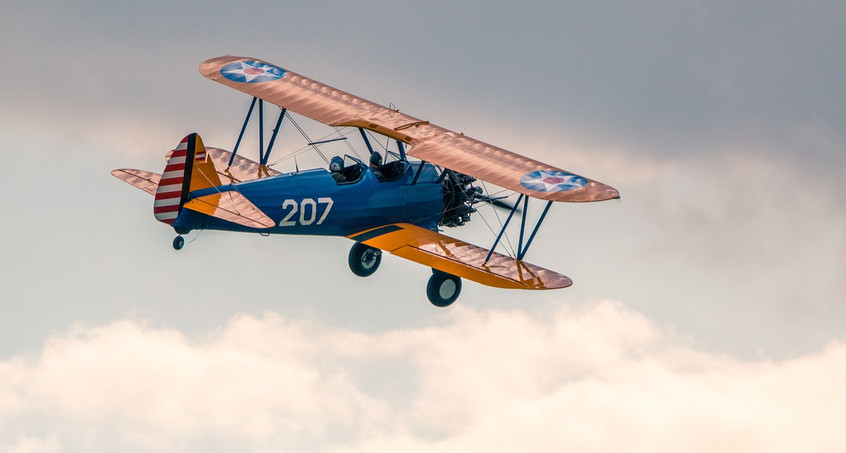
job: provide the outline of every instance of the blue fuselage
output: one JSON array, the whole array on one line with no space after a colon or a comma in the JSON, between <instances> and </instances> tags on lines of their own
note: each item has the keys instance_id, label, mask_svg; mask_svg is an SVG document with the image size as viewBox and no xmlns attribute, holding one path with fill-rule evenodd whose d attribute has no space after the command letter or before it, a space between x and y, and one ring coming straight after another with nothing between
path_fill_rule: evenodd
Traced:
<instances>
[{"instance_id":1,"label":"blue fuselage","mask_svg":"<svg viewBox=\"0 0 846 453\"><path fill-rule=\"evenodd\" d=\"M285 174L192 192L193 197L231 190L238 191L275 222L276 227L261 230L249 228L186 209L182 210L173 225L177 230L208 229L267 233L345 236L368 229L388 224L404 222L430 229L436 229L443 210L443 195L438 173L431 164L414 162L407 165L404 173L399 178L389 181L380 180L366 167L362 166L361 176L356 182L337 183L327 170L317 169ZM411 184L420 165L425 165L416 182Z\"/></svg>"}]
</instances>

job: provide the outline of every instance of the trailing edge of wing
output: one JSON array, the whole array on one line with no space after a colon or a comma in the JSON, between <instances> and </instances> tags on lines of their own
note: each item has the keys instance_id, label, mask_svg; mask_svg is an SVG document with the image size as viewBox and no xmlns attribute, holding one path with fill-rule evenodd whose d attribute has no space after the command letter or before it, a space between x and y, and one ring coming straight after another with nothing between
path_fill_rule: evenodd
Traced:
<instances>
[{"instance_id":1,"label":"trailing edge of wing","mask_svg":"<svg viewBox=\"0 0 846 453\"><path fill-rule=\"evenodd\" d=\"M572 280L561 274L494 252L489 261L484 263L489 250L410 224L398 223L359 232L348 237L353 240L384 250L401 257L433 268L489 286L504 288L537 290L563 288L572 285Z\"/></svg>"},{"instance_id":2,"label":"trailing edge of wing","mask_svg":"<svg viewBox=\"0 0 846 453\"><path fill-rule=\"evenodd\" d=\"M251 228L264 229L274 227L276 223L239 192L233 191L222 192L198 197L187 202L183 207L198 212Z\"/></svg>"},{"instance_id":3,"label":"trailing edge of wing","mask_svg":"<svg viewBox=\"0 0 846 453\"><path fill-rule=\"evenodd\" d=\"M141 170L129 169L115 169L110 173L114 176L152 195L155 195L161 176L160 174Z\"/></svg>"},{"instance_id":4,"label":"trailing edge of wing","mask_svg":"<svg viewBox=\"0 0 846 453\"><path fill-rule=\"evenodd\" d=\"M361 98L255 58L224 56L204 61L199 68L200 72L210 79L328 125L362 127L410 144L409 155L536 198L553 201L574 202L600 201L619 197L619 192L611 186L580 176L440 127Z\"/></svg>"}]
</instances>

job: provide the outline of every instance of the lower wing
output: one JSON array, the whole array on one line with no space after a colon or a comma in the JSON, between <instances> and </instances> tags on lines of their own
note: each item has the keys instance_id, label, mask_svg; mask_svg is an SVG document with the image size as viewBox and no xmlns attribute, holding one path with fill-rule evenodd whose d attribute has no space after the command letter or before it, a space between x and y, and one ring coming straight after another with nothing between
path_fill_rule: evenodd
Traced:
<instances>
[{"instance_id":1,"label":"lower wing","mask_svg":"<svg viewBox=\"0 0 846 453\"><path fill-rule=\"evenodd\" d=\"M486 262L489 250L410 224L398 223L367 230L347 236L351 239L435 269L489 286L502 288L538 290L564 288L572 285L572 280L562 274L494 252Z\"/></svg>"}]
</instances>

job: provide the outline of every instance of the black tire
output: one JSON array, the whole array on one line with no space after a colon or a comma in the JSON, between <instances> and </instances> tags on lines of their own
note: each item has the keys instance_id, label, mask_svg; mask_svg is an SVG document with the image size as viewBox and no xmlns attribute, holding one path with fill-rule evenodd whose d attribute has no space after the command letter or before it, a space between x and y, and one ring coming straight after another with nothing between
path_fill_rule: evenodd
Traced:
<instances>
[{"instance_id":1,"label":"black tire","mask_svg":"<svg viewBox=\"0 0 846 453\"><path fill-rule=\"evenodd\" d=\"M184 247L185 243L185 239L181 235L175 237L172 244L174 249L176 250L180 250Z\"/></svg>"},{"instance_id":2,"label":"black tire","mask_svg":"<svg viewBox=\"0 0 846 453\"><path fill-rule=\"evenodd\" d=\"M446 307L452 304L458 297L461 291L462 285L461 278L441 271L434 270L433 274L430 278L427 285L427 297L432 304L438 307Z\"/></svg>"},{"instance_id":3,"label":"black tire","mask_svg":"<svg viewBox=\"0 0 846 453\"><path fill-rule=\"evenodd\" d=\"M382 250L368 246L362 243L356 242L351 248L348 261L351 271L356 275L360 277L367 277L373 274L378 268L381 262Z\"/></svg>"}]
</instances>

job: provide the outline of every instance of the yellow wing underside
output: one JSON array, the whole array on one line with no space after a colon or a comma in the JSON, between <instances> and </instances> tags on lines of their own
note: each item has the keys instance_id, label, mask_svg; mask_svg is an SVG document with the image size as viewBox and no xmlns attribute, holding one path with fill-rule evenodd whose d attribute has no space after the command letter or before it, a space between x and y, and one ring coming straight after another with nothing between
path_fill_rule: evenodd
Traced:
<instances>
[{"instance_id":1,"label":"yellow wing underside","mask_svg":"<svg viewBox=\"0 0 846 453\"><path fill-rule=\"evenodd\" d=\"M502 288L538 290L563 288L572 285L572 280L561 274L494 252L489 260L485 263L489 250L411 224L399 223L366 230L347 237L351 239L435 269L489 286Z\"/></svg>"}]
</instances>

